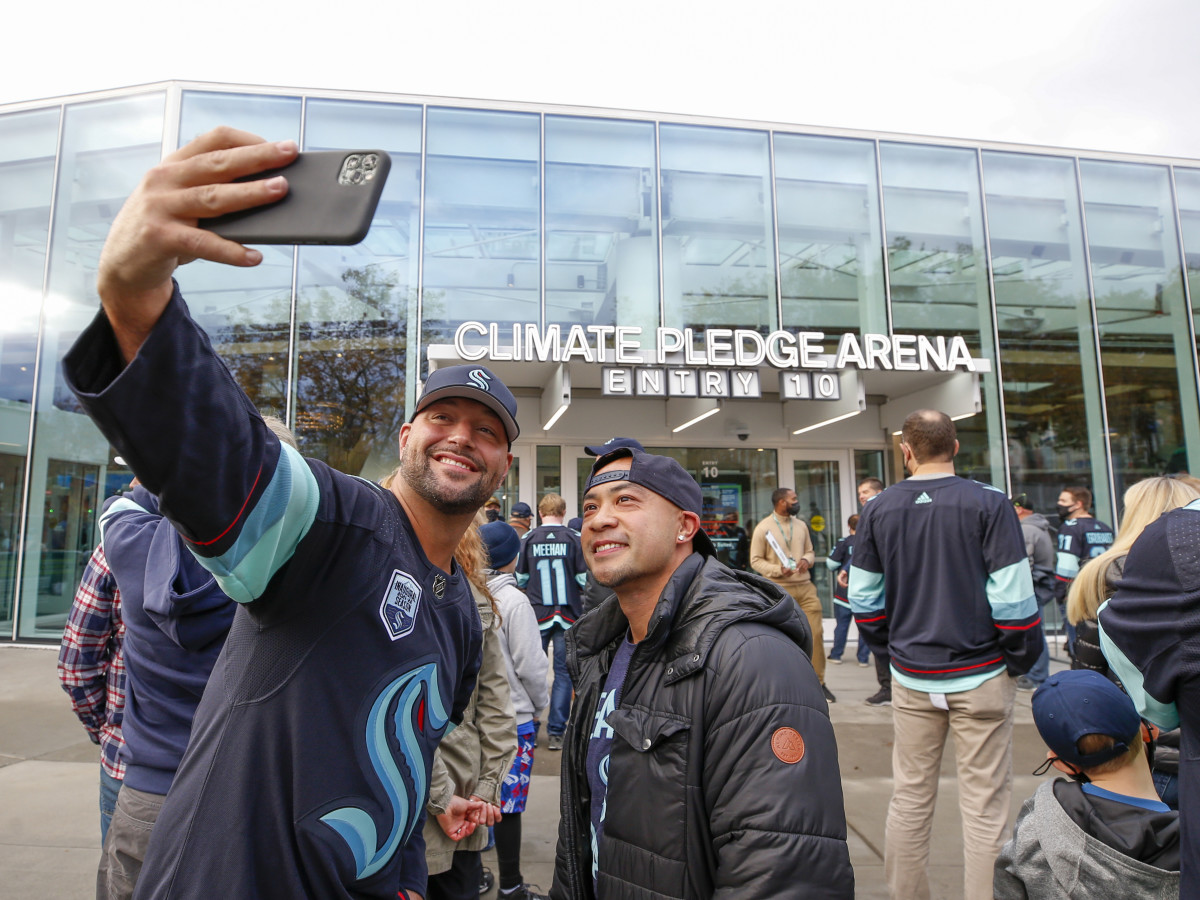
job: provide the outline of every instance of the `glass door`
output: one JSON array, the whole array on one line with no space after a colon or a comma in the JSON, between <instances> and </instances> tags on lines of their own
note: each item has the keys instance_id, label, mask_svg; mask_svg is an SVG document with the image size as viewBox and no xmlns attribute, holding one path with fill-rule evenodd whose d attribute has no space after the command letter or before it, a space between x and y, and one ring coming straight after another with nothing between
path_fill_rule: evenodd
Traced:
<instances>
[{"instance_id":1,"label":"glass door","mask_svg":"<svg viewBox=\"0 0 1200 900\"><path fill-rule=\"evenodd\" d=\"M827 568L826 559L839 539L847 533L844 511L856 509L852 496L853 463L846 451L835 450L819 452L790 451L791 461L780 466L781 472L790 472L800 506L799 517L808 525L816 559L812 574L826 616L832 616L832 590L834 573ZM781 486L790 486L781 482Z\"/></svg>"}]
</instances>

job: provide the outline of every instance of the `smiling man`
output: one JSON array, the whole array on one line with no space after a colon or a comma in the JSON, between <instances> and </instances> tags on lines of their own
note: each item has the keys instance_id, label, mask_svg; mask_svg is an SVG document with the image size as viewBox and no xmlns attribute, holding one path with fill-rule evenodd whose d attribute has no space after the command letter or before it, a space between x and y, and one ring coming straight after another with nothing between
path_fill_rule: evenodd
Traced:
<instances>
[{"instance_id":1,"label":"smiling man","mask_svg":"<svg viewBox=\"0 0 1200 900\"><path fill-rule=\"evenodd\" d=\"M552 897L556 900L636 896L683 898L854 897L836 744L822 692L809 659L811 636L791 597L764 578L724 567L699 523L703 497L695 480L673 459L622 447L596 459L584 496L582 541L586 560L596 580L616 594L579 620L568 634L568 658L576 690L575 708L564 743L560 829Z\"/></svg>"},{"instance_id":2,"label":"smiling man","mask_svg":"<svg viewBox=\"0 0 1200 900\"><path fill-rule=\"evenodd\" d=\"M435 370L399 438L401 467L390 491L304 458L274 437L192 318L171 273L190 257L253 266L262 255L196 227L197 219L277 200L287 189L282 179L233 184L238 177L284 165L297 155L294 142L273 143L223 128L194 140L146 175L115 221L101 257L97 283L103 309L64 359L64 370L80 402L150 491L192 552L240 606L195 718L188 748L152 835L136 897L389 898L423 895L427 883L422 830L433 751L467 704L479 665L482 627L465 579L451 559L474 514L508 472L517 431L515 399L504 385L482 366Z\"/></svg>"}]
</instances>

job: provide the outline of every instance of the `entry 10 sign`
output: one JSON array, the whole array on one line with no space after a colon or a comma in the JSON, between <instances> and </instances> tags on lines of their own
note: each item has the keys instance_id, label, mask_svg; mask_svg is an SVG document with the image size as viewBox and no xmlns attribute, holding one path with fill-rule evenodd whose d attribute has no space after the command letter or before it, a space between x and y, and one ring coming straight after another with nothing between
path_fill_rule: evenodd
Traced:
<instances>
[{"instance_id":1,"label":"entry 10 sign","mask_svg":"<svg viewBox=\"0 0 1200 900\"><path fill-rule=\"evenodd\" d=\"M637 367L614 366L602 368L602 396L682 397L757 399L761 397L761 385L758 370L728 370L664 367ZM809 373L797 373L806 378Z\"/></svg>"}]
</instances>

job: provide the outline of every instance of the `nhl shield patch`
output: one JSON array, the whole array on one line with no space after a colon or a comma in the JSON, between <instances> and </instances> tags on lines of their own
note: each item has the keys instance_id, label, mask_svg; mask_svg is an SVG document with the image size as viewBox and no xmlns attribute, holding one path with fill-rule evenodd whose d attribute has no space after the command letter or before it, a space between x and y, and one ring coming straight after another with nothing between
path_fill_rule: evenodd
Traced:
<instances>
[{"instance_id":1,"label":"nhl shield patch","mask_svg":"<svg viewBox=\"0 0 1200 900\"><path fill-rule=\"evenodd\" d=\"M400 639L413 631L420 602L422 588L411 576L399 570L393 570L391 581L380 605L380 615L393 641Z\"/></svg>"}]
</instances>

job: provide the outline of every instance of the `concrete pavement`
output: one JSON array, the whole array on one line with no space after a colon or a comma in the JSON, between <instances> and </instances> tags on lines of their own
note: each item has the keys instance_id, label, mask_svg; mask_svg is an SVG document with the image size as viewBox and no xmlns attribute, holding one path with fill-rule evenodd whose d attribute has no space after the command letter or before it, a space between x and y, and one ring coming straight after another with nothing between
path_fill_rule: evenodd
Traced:
<instances>
[{"instance_id":1,"label":"concrete pavement","mask_svg":"<svg viewBox=\"0 0 1200 900\"><path fill-rule=\"evenodd\" d=\"M56 650L0 645L0 874L0 897L4 900L43 900L47 898L86 898L94 896L95 872L99 856L98 753L73 715L55 674ZM887 897L882 861L886 812L891 786L891 709L866 707L864 700L877 690L873 668L859 668L853 659L853 640L843 665L828 667L827 684L839 699L830 709L838 740L852 861L856 870L857 896L866 900ZM547 751L543 732L537 751L529 807L523 819L523 874L527 881L550 890L558 814L558 753ZM952 750L946 754L933 833L932 874L935 899L961 897L962 842ZM1028 694L1018 692L1014 743L1015 783L1012 818L1040 780L1029 775L1046 753L1032 724ZM486 854L484 862L496 871L494 854Z\"/></svg>"}]
</instances>

